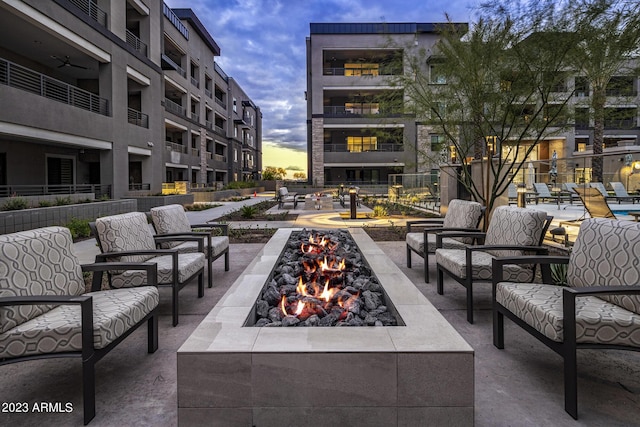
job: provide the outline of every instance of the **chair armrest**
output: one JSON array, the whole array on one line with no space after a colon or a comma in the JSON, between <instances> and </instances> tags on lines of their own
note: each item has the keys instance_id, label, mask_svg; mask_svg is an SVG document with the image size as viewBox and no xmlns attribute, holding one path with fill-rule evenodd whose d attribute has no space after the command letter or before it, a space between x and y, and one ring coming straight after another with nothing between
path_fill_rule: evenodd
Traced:
<instances>
[{"instance_id":1,"label":"chair armrest","mask_svg":"<svg viewBox=\"0 0 640 427\"><path fill-rule=\"evenodd\" d=\"M157 235L153 236L155 243L174 242L178 241L179 242L195 241L198 242L198 251L201 252L204 250L204 240L207 239L207 242L210 243L210 234L206 233L177 233L170 235Z\"/></svg>"},{"instance_id":2,"label":"chair armrest","mask_svg":"<svg viewBox=\"0 0 640 427\"><path fill-rule=\"evenodd\" d=\"M0 297L0 306L23 305L38 305L42 304L47 305L54 305L77 304L83 305L88 303L90 305L92 300L92 296L82 295L38 295L34 296L16 296Z\"/></svg>"},{"instance_id":3,"label":"chair armrest","mask_svg":"<svg viewBox=\"0 0 640 427\"><path fill-rule=\"evenodd\" d=\"M462 231L450 232L446 231L444 232L440 232L436 233L436 248L442 248L442 241L444 238L463 237L468 237L473 238L477 241L483 241L486 236L486 232L476 231Z\"/></svg>"},{"instance_id":4,"label":"chair armrest","mask_svg":"<svg viewBox=\"0 0 640 427\"><path fill-rule=\"evenodd\" d=\"M543 246L512 245L477 245L475 246L470 246L465 249L468 251L476 251L499 250L516 250L531 251L544 255L548 254L548 248Z\"/></svg>"},{"instance_id":5,"label":"chair armrest","mask_svg":"<svg viewBox=\"0 0 640 427\"><path fill-rule=\"evenodd\" d=\"M202 228L206 228L210 229L217 228L221 230L222 234L222 235L227 236L229 227L228 224L216 224L207 223L203 224L195 224L191 225L192 230L195 229Z\"/></svg>"},{"instance_id":6,"label":"chair armrest","mask_svg":"<svg viewBox=\"0 0 640 427\"><path fill-rule=\"evenodd\" d=\"M523 255L525 256L507 257L501 257L493 259L492 264L494 295L495 293L495 287L499 282L503 280L503 266L506 264L531 264L533 263L541 265L541 268L544 283L551 283L550 272L546 269L542 268L543 265L556 264L568 264L570 257L542 255Z\"/></svg>"},{"instance_id":7,"label":"chair armrest","mask_svg":"<svg viewBox=\"0 0 640 427\"><path fill-rule=\"evenodd\" d=\"M442 218L431 218L429 219L417 220L407 221L406 224L407 228L407 232L411 232L411 227L417 226L424 227L428 227L440 225L443 223L444 219Z\"/></svg>"},{"instance_id":8,"label":"chair armrest","mask_svg":"<svg viewBox=\"0 0 640 427\"><path fill-rule=\"evenodd\" d=\"M91 290L93 292L101 290L102 274L104 271L117 270L145 270L147 274L147 279L146 286L157 286L157 264L153 263L115 262L103 262L101 263L97 263L81 265L82 270L98 273L93 275Z\"/></svg>"}]
</instances>

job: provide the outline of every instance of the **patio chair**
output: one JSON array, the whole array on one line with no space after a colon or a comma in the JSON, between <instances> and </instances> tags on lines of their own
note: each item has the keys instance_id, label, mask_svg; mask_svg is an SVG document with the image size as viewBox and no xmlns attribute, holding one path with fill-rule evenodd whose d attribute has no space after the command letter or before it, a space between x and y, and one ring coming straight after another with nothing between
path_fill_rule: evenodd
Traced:
<instances>
[{"instance_id":1,"label":"patio chair","mask_svg":"<svg viewBox=\"0 0 640 427\"><path fill-rule=\"evenodd\" d=\"M179 291L194 278L198 277L198 298L204 297L204 283L203 278L205 261L203 236L176 236L170 237L154 236L147 221L146 214L139 212L128 213L99 218L90 225L102 253L96 256L96 261L117 262L131 261L136 262L148 262L157 264L157 286L164 286L172 288L172 306L173 326L178 325L178 299ZM139 271L129 270L123 270L109 274L109 282L112 287L117 288L135 287L145 283L146 276ZM156 249L157 244L167 242L174 242L181 240L187 242L197 242L198 246L197 253L179 253L177 249Z\"/></svg>"},{"instance_id":2,"label":"patio chair","mask_svg":"<svg viewBox=\"0 0 640 427\"><path fill-rule=\"evenodd\" d=\"M75 357L81 359L84 424L88 424L95 416L95 364L146 321L148 329L148 353L154 353L158 346L157 321L158 289L153 286L156 279L156 265L148 263L109 263L80 265L78 258L73 254L71 233L64 227L48 227L0 236L0 277L5 278L0 280L0 365L45 358L64 357ZM101 290L101 272L113 268L140 269L147 273L149 286ZM86 293L83 271L94 272L94 281L90 292Z\"/></svg>"},{"instance_id":3,"label":"patio chair","mask_svg":"<svg viewBox=\"0 0 640 427\"><path fill-rule=\"evenodd\" d=\"M518 256L526 253L547 254L549 250L542 246L543 239L553 217L549 216L544 212L531 209L508 206L500 206L495 209L486 233L476 232L444 232L436 234L437 292L443 295L443 282L445 273L466 288L466 299L467 319L469 323L473 323L473 283L478 282L492 282L492 262L494 258L505 256ZM535 275L535 264L525 266L506 265L505 272L509 279L515 281L530 281ZM482 240L485 244L469 246L463 249L449 249L443 248L443 239L448 237L474 237Z\"/></svg>"},{"instance_id":4,"label":"patio chair","mask_svg":"<svg viewBox=\"0 0 640 427\"><path fill-rule=\"evenodd\" d=\"M575 201L580 201L580 199L579 195L576 191L575 189L579 187L579 185L574 182L568 182L563 184L564 190L570 195L572 204ZM580 186L580 188L582 188L585 186Z\"/></svg>"},{"instance_id":5,"label":"patio chair","mask_svg":"<svg viewBox=\"0 0 640 427\"><path fill-rule=\"evenodd\" d=\"M609 194L605 187L603 183L599 182L591 182L589 187L595 188L600 192L605 199L606 200L617 200L619 204L621 202L620 201L617 196L613 196Z\"/></svg>"},{"instance_id":6,"label":"patio chair","mask_svg":"<svg viewBox=\"0 0 640 427\"><path fill-rule=\"evenodd\" d=\"M544 183L534 183L534 188L537 194L535 197L536 203L537 205L540 200L545 201L551 200L555 203L559 202L561 203L566 200L571 202L571 198L568 194L567 196L558 194L559 195L553 195L550 191L548 186Z\"/></svg>"},{"instance_id":7,"label":"patio chair","mask_svg":"<svg viewBox=\"0 0 640 427\"><path fill-rule=\"evenodd\" d=\"M563 358L565 410L574 418L578 419L577 404L577 349L616 349L640 351L640 264L628 261L636 258L640 250L640 223L599 218L585 220L582 224L570 257L523 257L495 259L493 282L493 344L500 349L504 349L504 320L505 316L528 332ZM514 283L502 272L505 266L532 262L541 263L544 283ZM568 264L565 287L551 282L549 264Z\"/></svg>"},{"instance_id":8,"label":"patio chair","mask_svg":"<svg viewBox=\"0 0 640 427\"><path fill-rule=\"evenodd\" d=\"M626 201L630 201L633 203L640 201L640 196L633 195L629 195L623 183L621 182L610 182L610 185L614 192L619 204L622 200Z\"/></svg>"},{"instance_id":9,"label":"patio chair","mask_svg":"<svg viewBox=\"0 0 640 427\"><path fill-rule=\"evenodd\" d=\"M515 183L511 182L508 186L508 201L510 205L518 203L517 202L517 187Z\"/></svg>"},{"instance_id":10,"label":"patio chair","mask_svg":"<svg viewBox=\"0 0 640 427\"><path fill-rule=\"evenodd\" d=\"M413 251L424 259L424 282L430 283L429 264L428 257L429 253L435 253L436 247L436 233L446 231L478 231L478 227L484 212L484 207L477 202L455 199L450 201L445 217L411 221L407 221L406 249L407 267L411 269L411 257ZM456 237L458 238L448 238L443 240L443 247L461 249L474 242L472 238ZM412 231L417 227L425 227L421 232Z\"/></svg>"},{"instance_id":11,"label":"patio chair","mask_svg":"<svg viewBox=\"0 0 640 427\"><path fill-rule=\"evenodd\" d=\"M212 280L213 276L212 264L215 260L224 255L225 259L225 271L229 271L229 248L228 225L224 224L197 224L191 225L182 205L175 204L151 208L149 215L156 234L164 237L197 236L204 236L204 252L208 262L208 287L211 288L213 284ZM198 246L198 241L172 241L163 243L159 246L164 249L175 248L181 253L188 253L197 252Z\"/></svg>"},{"instance_id":12,"label":"patio chair","mask_svg":"<svg viewBox=\"0 0 640 427\"><path fill-rule=\"evenodd\" d=\"M278 190L278 198L277 196L278 204L278 209L282 209L285 203L292 203L294 209L296 209L298 201L297 197L297 193L290 193L286 187L280 187Z\"/></svg>"}]
</instances>

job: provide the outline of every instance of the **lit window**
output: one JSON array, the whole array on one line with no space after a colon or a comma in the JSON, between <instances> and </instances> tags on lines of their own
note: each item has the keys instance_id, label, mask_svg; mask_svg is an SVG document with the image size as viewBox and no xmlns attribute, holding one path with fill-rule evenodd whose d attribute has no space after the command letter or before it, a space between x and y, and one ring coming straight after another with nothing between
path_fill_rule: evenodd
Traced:
<instances>
[{"instance_id":1,"label":"lit window","mask_svg":"<svg viewBox=\"0 0 640 427\"><path fill-rule=\"evenodd\" d=\"M344 76L379 76L379 64L369 63L345 63L344 67L345 71Z\"/></svg>"},{"instance_id":2,"label":"lit window","mask_svg":"<svg viewBox=\"0 0 640 427\"><path fill-rule=\"evenodd\" d=\"M373 136L348 136L347 139L347 150L350 152L356 152L377 151L377 137Z\"/></svg>"}]
</instances>

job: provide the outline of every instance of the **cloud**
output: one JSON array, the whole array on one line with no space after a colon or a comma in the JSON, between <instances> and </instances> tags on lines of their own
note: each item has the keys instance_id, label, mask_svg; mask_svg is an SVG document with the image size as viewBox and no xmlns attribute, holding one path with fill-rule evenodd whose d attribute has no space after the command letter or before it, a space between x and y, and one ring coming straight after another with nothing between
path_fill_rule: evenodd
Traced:
<instances>
[{"instance_id":1,"label":"cloud","mask_svg":"<svg viewBox=\"0 0 640 427\"><path fill-rule=\"evenodd\" d=\"M436 0L428 2L421 0L396 0L392 4L387 0L212 0L164 0L171 8L192 8L221 49L221 56L215 59L226 73L237 81L250 98L260 107L263 114L263 144L274 144L299 151L306 151L307 142L306 105L304 94L306 87L306 48L305 39L309 34L309 23L314 22L443 22L447 11L454 20L468 22L471 16L469 5L477 4L479 0Z\"/></svg>"}]
</instances>

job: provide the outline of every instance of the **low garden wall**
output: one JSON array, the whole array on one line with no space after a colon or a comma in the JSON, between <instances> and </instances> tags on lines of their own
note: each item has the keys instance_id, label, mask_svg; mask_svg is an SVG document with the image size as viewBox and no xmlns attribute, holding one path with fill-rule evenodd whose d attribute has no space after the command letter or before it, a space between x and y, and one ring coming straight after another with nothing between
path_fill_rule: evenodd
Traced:
<instances>
[{"instance_id":1,"label":"low garden wall","mask_svg":"<svg viewBox=\"0 0 640 427\"><path fill-rule=\"evenodd\" d=\"M137 210L141 212L147 212L154 207L176 204L185 205L194 203L194 198L193 194L178 194L174 195L149 196L139 197L130 197L137 201Z\"/></svg>"},{"instance_id":2,"label":"low garden wall","mask_svg":"<svg viewBox=\"0 0 640 427\"><path fill-rule=\"evenodd\" d=\"M64 226L69 223L72 219L87 220L92 220L99 217L137 211L137 205L136 200L128 199L122 199L120 200L114 200L59 206L44 207L7 211L0 211L0 234L4 234L55 225Z\"/></svg>"},{"instance_id":3,"label":"low garden wall","mask_svg":"<svg viewBox=\"0 0 640 427\"><path fill-rule=\"evenodd\" d=\"M199 202L203 203L210 202L220 201L234 197L248 196L252 196L256 192L261 192L265 191L265 187L253 187L251 188L239 189L235 189L215 191L193 191L191 194L194 198L193 202Z\"/></svg>"}]
</instances>

